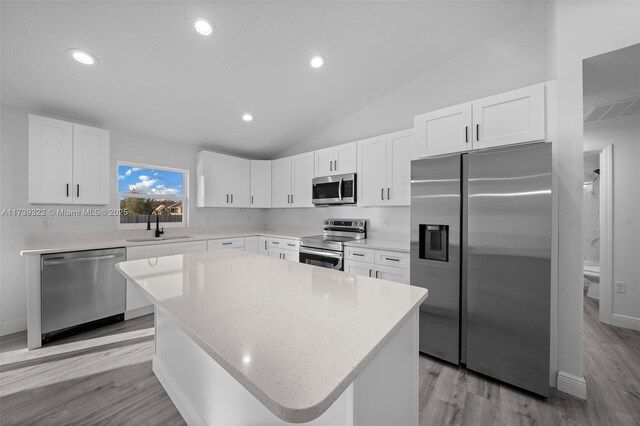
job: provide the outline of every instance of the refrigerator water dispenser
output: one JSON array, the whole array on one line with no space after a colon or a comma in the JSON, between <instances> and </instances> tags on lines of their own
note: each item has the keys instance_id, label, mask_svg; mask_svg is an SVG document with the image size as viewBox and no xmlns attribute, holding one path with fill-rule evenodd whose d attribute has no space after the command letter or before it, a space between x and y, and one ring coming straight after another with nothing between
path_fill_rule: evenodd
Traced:
<instances>
[{"instance_id":1,"label":"refrigerator water dispenser","mask_svg":"<svg viewBox=\"0 0 640 426\"><path fill-rule=\"evenodd\" d=\"M448 237L449 225L444 225L420 224L419 227L419 259L448 262L449 258L448 248L449 244Z\"/></svg>"}]
</instances>

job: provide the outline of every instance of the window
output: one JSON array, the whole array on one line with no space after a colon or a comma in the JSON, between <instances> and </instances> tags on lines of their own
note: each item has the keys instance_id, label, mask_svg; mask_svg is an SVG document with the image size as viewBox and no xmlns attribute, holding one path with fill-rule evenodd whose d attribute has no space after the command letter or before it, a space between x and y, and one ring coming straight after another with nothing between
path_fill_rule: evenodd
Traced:
<instances>
[{"instance_id":1,"label":"window","mask_svg":"<svg viewBox=\"0 0 640 426\"><path fill-rule=\"evenodd\" d=\"M127 213L120 215L120 224L134 224L147 223L148 217L151 212L158 216L160 221L168 226L186 226L188 198L184 188L188 188L188 171L184 170L146 165L127 163L118 163L118 193L120 201L120 208ZM155 222L155 217L151 217L151 221Z\"/></svg>"}]
</instances>

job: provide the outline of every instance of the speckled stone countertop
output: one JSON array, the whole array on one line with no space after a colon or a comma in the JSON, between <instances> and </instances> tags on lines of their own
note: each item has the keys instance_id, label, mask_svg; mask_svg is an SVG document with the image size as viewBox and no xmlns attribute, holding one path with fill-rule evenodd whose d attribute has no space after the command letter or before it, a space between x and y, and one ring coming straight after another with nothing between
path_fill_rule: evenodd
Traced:
<instances>
[{"instance_id":1,"label":"speckled stone countertop","mask_svg":"<svg viewBox=\"0 0 640 426\"><path fill-rule=\"evenodd\" d=\"M284 228L257 229L241 228L232 228L208 230L193 230L186 228L175 228L167 229L165 235L158 239L151 239L147 241L127 241L131 239L152 236L152 231L143 232L137 231L128 232L124 231L118 233L80 236L76 235L62 236L57 236L45 239L30 241L20 255L38 255L42 254L121 247L131 247L205 240L252 236L261 236L297 239L318 234L318 230L308 229ZM183 234L184 238L173 238ZM172 239L163 239L170 236Z\"/></svg>"},{"instance_id":2,"label":"speckled stone countertop","mask_svg":"<svg viewBox=\"0 0 640 426\"><path fill-rule=\"evenodd\" d=\"M217 251L162 257L150 264L146 259L118 263L116 268L140 287L157 307L168 314L184 332L276 416L288 422L308 422L321 415L342 393L410 315L427 298L427 291L421 288L234 250Z\"/></svg>"}]
</instances>

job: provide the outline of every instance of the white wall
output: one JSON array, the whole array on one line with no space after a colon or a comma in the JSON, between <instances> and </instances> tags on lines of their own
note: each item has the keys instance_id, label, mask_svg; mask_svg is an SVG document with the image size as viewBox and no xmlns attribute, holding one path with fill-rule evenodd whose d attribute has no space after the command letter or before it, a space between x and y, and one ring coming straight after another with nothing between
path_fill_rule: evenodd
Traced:
<instances>
[{"instance_id":1,"label":"white wall","mask_svg":"<svg viewBox=\"0 0 640 426\"><path fill-rule=\"evenodd\" d=\"M627 294L613 293L613 314L622 315L635 318L640 326L640 255L640 140L640 115L604 121L584 125L584 150L601 149L611 144L613 145L613 171L614 259L614 280L627 282Z\"/></svg>"},{"instance_id":2,"label":"white wall","mask_svg":"<svg viewBox=\"0 0 640 426\"><path fill-rule=\"evenodd\" d=\"M38 234L72 234L79 235L89 233L114 232L118 231L118 217L49 217L49 226L44 228L42 218L11 217L3 216L0 220L0 263L3 267L0 271L0 335L26 329L26 260L18 254L24 248L26 239ZM264 223L265 217L264 210L195 208L196 181L195 174L197 146L168 141L111 129L111 174L113 183L109 208L117 208L119 203L115 187L117 180L117 161L127 161L186 169L190 171L189 189L192 196L190 200L189 227L210 227L249 224L253 225ZM28 143L27 113L33 113L73 121L74 117L60 117L41 111L29 111L1 104L1 162L0 173L2 208L6 209L34 207L27 203ZM99 126L100 123L84 123Z\"/></svg>"},{"instance_id":3,"label":"white wall","mask_svg":"<svg viewBox=\"0 0 640 426\"><path fill-rule=\"evenodd\" d=\"M575 220L582 215L583 144L583 103L582 60L590 57L640 42L640 2L562 2L556 2L556 61L558 85L558 139L556 156L559 185L558 191L559 203L559 261L558 324L558 369L564 373L564 380L558 382L559 389L582 396L586 393L583 375L583 347L582 238L581 220Z\"/></svg>"},{"instance_id":4,"label":"white wall","mask_svg":"<svg viewBox=\"0 0 640 426\"><path fill-rule=\"evenodd\" d=\"M553 23L553 4L545 2L532 3L530 15L520 22L409 83L393 91L282 152L277 158L413 127L413 116L423 113L505 91L554 79L554 57L552 49L555 29ZM442 37L454 37L456 31L464 31L464 28L452 28L452 32Z\"/></svg>"}]
</instances>

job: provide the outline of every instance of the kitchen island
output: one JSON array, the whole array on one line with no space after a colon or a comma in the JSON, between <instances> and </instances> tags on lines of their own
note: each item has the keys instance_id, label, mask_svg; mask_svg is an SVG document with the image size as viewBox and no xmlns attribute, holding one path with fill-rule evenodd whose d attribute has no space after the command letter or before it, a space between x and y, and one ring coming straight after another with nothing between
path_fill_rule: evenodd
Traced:
<instances>
[{"instance_id":1,"label":"kitchen island","mask_svg":"<svg viewBox=\"0 0 640 426\"><path fill-rule=\"evenodd\" d=\"M244 252L221 250L123 262L116 268L142 289L156 307L156 351L152 369L188 424L216 425L305 423L317 425L416 425L418 418L418 308L427 295L425 289Z\"/></svg>"}]
</instances>

